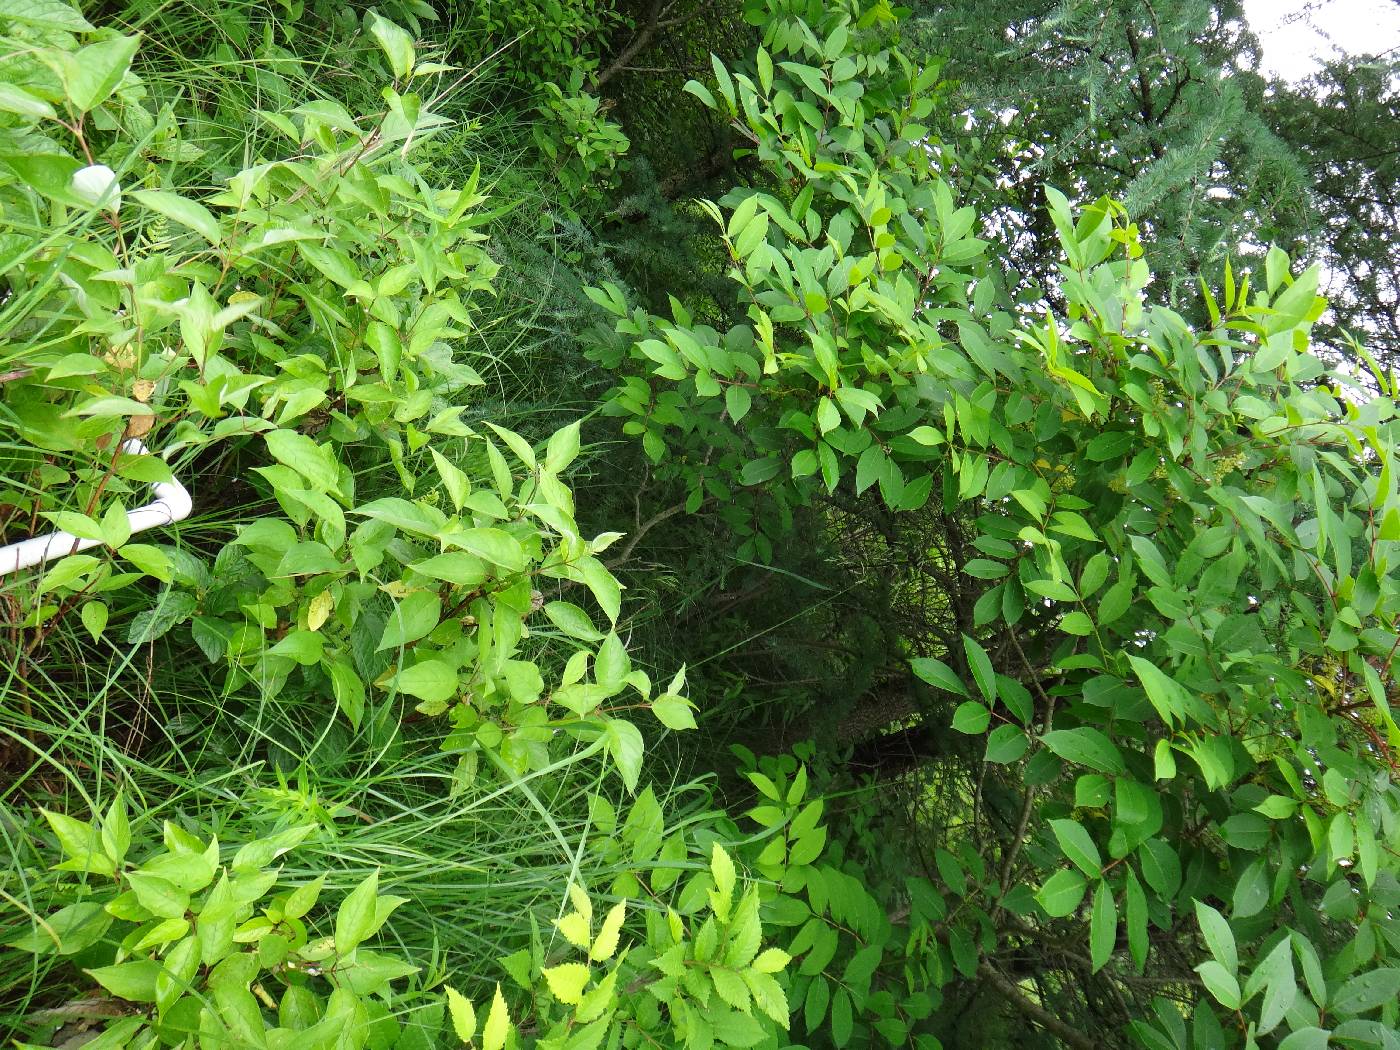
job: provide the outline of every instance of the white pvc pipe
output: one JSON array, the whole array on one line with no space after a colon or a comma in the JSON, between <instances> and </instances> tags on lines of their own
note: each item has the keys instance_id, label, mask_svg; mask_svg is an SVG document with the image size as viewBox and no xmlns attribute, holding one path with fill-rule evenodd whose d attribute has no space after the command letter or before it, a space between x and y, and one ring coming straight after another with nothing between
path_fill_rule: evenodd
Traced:
<instances>
[{"instance_id":1,"label":"white pvc pipe","mask_svg":"<svg viewBox=\"0 0 1400 1050\"><path fill-rule=\"evenodd\" d=\"M61 530L23 540L0 548L0 576L62 558L74 553L100 545L103 541L80 537ZM126 512L131 533L177 522L187 517L192 511L192 497L177 478L171 481L154 483L151 488L154 499L145 506ZM136 455L148 454L148 448L138 439L127 439L121 446L121 452Z\"/></svg>"}]
</instances>

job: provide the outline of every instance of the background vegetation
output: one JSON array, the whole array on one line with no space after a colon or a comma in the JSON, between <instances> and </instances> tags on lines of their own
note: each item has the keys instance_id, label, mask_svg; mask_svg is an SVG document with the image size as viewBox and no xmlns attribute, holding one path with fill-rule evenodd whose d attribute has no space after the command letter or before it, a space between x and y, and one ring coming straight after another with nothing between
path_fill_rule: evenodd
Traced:
<instances>
[{"instance_id":1,"label":"background vegetation","mask_svg":"<svg viewBox=\"0 0 1400 1050\"><path fill-rule=\"evenodd\" d=\"M1391 55L1333 62L1304 84L1268 83L1237 2L941 3L906 11L883 0L530 0L364 5L9 0L0 4L0 524L6 544L59 528L85 549L0 578L0 1029L20 1046L113 1048L730 1047L1394 1047L1400 1044L1400 799L1395 776L1396 547L1397 71ZM174 477L194 496L190 518L132 536L125 515Z\"/></svg>"}]
</instances>

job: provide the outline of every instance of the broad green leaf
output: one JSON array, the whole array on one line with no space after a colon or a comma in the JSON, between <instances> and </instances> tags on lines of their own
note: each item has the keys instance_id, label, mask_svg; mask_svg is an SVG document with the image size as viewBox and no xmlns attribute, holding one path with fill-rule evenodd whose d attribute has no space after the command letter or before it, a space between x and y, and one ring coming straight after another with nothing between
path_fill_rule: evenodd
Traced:
<instances>
[{"instance_id":1,"label":"broad green leaf","mask_svg":"<svg viewBox=\"0 0 1400 1050\"><path fill-rule=\"evenodd\" d=\"M555 921L555 925L568 942L576 947L586 950L590 947L590 927L588 918L577 911L569 913Z\"/></svg>"},{"instance_id":2,"label":"broad green leaf","mask_svg":"<svg viewBox=\"0 0 1400 1050\"><path fill-rule=\"evenodd\" d=\"M428 659L405 668L393 677L393 684L396 689L430 703L445 702L457 692L458 678L456 669L444 659Z\"/></svg>"},{"instance_id":3,"label":"broad green leaf","mask_svg":"<svg viewBox=\"0 0 1400 1050\"><path fill-rule=\"evenodd\" d=\"M322 874L312 881L299 886L289 895L283 908L284 915L290 918L299 918L308 913L315 904L324 886L326 875Z\"/></svg>"},{"instance_id":4,"label":"broad green leaf","mask_svg":"<svg viewBox=\"0 0 1400 1050\"><path fill-rule=\"evenodd\" d=\"M135 36L115 35L105 40L87 45L70 54L62 53L61 78L69 100L75 109L82 113L90 112L108 99L122 81L140 44L140 39Z\"/></svg>"},{"instance_id":5,"label":"broad green leaf","mask_svg":"<svg viewBox=\"0 0 1400 1050\"><path fill-rule=\"evenodd\" d=\"M151 210L191 228L212 245L217 246L221 240L220 228L213 214L202 204L172 192L155 190L133 190L129 195Z\"/></svg>"},{"instance_id":6,"label":"broad green leaf","mask_svg":"<svg viewBox=\"0 0 1400 1050\"><path fill-rule=\"evenodd\" d=\"M1072 869L1060 869L1049 878L1036 895L1036 899L1051 917L1058 918L1072 914L1079 906L1084 896L1087 886L1087 880L1079 871Z\"/></svg>"},{"instance_id":7,"label":"broad green leaf","mask_svg":"<svg viewBox=\"0 0 1400 1050\"><path fill-rule=\"evenodd\" d=\"M378 891L378 869L369 874L342 902L337 912L334 934L335 953L343 958L353 951L374 929Z\"/></svg>"},{"instance_id":8,"label":"broad green leaf","mask_svg":"<svg viewBox=\"0 0 1400 1050\"><path fill-rule=\"evenodd\" d=\"M441 614L441 604L437 595L430 591L415 591L398 603L390 613L376 651L397 649L423 638L438 626Z\"/></svg>"},{"instance_id":9,"label":"broad green leaf","mask_svg":"<svg viewBox=\"0 0 1400 1050\"><path fill-rule=\"evenodd\" d=\"M581 447L580 440L580 422L575 422L553 433L547 444L543 467L547 471L558 473L570 465L579 453Z\"/></svg>"},{"instance_id":10,"label":"broad green leaf","mask_svg":"<svg viewBox=\"0 0 1400 1050\"><path fill-rule=\"evenodd\" d=\"M1053 730L1043 735L1041 739L1050 750L1065 760L1110 774L1122 773L1126 769L1120 751L1105 734L1091 727L1080 727L1067 730Z\"/></svg>"},{"instance_id":11,"label":"broad green leaf","mask_svg":"<svg viewBox=\"0 0 1400 1050\"><path fill-rule=\"evenodd\" d=\"M1101 881L1096 889L1090 923L1090 947L1092 968L1095 973L1104 966L1112 954L1117 935L1117 909L1113 893L1106 881Z\"/></svg>"},{"instance_id":12,"label":"broad green leaf","mask_svg":"<svg viewBox=\"0 0 1400 1050\"><path fill-rule=\"evenodd\" d=\"M1199 965L1195 969L1208 991L1220 1004L1228 1009L1237 1009L1240 1004L1240 991L1237 979L1232 972L1213 959Z\"/></svg>"},{"instance_id":13,"label":"broad green leaf","mask_svg":"<svg viewBox=\"0 0 1400 1050\"><path fill-rule=\"evenodd\" d=\"M189 894L179 889L163 878L139 871L127 873L127 881L141 905L158 917L179 918L184 916L190 902Z\"/></svg>"},{"instance_id":14,"label":"broad green leaf","mask_svg":"<svg viewBox=\"0 0 1400 1050\"><path fill-rule=\"evenodd\" d=\"M663 694L652 701L651 708L653 713L661 723L670 729L678 731L696 728L696 723L689 702L682 697L671 694Z\"/></svg>"},{"instance_id":15,"label":"broad green leaf","mask_svg":"<svg viewBox=\"0 0 1400 1050\"><path fill-rule=\"evenodd\" d=\"M452 534L451 539L452 543L508 572L516 572L524 569L527 561L524 549L519 541L502 529L483 527Z\"/></svg>"},{"instance_id":16,"label":"broad green leaf","mask_svg":"<svg viewBox=\"0 0 1400 1050\"><path fill-rule=\"evenodd\" d=\"M338 488L339 472L330 456L308 436L289 430L273 430L263 434L269 450L276 459L301 475L315 489L322 492L329 492Z\"/></svg>"},{"instance_id":17,"label":"broad green leaf","mask_svg":"<svg viewBox=\"0 0 1400 1050\"><path fill-rule=\"evenodd\" d=\"M24 117L36 119L52 119L57 115L51 104L16 84L0 82L0 111L14 113Z\"/></svg>"},{"instance_id":18,"label":"broad green leaf","mask_svg":"<svg viewBox=\"0 0 1400 1050\"><path fill-rule=\"evenodd\" d=\"M962 682L947 664L940 660L932 658L919 658L911 661L911 668L919 678L931 685L959 695L966 695L966 689Z\"/></svg>"},{"instance_id":19,"label":"broad green leaf","mask_svg":"<svg viewBox=\"0 0 1400 1050\"><path fill-rule=\"evenodd\" d=\"M1024 730L1014 725L1000 725L988 736L985 758L988 762L1003 764L1014 762L1021 758L1029 747L1029 741Z\"/></svg>"},{"instance_id":20,"label":"broad green leaf","mask_svg":"<svg viewBox=\"0 0 1400 1050\"><path fill-rule=\"evenodd\" d=\"M1228 922L1216 909L1196 899L1195 910L1198 924L1208 947L1215 960L1232 976L1238 972L1238 959L1235 938Z\"/></svg>"},{"instance_id":21,"label":"broad green leaf","mask_svg":"<svg viewBox=\"0 0 1400 1050\"><path fill-rule=\"evenodd\" d=\"M588 557L579 560L577 564L585 582L611 623L616 623L620 610L620 595L621 587L615 578L596 558Z\"/></svg>"},{"instance_id":22,"label":"broad green leaf","mask_svg":"<svg viewBox=\"0 0 1400 1050\"><path fill-rule=\"evenodd\" d=\"M1163 721L1170 726L1176 721L1185 721L1187 706L1184 690L1151 662L1137 656L1129 655L1129 659L1150 701Z\"/></svg>"},{"instance_id":23,"label":"broad green leaf","mask_svg":"<svg viewBox=\"0 0 1400 1050\"><path fill-rule=\"evenodd\" d=\"M1337 990L1329 1006L1336 1012L1348 1015L1362 1014L1386 1004L1400 1000L1400 967L1384 967L1354 976Z\"/></svg>"},{"instance_id":24,"label":"broad green leaf","mask_svg":"<svg viewBox=\"0 0 1400 1050\"><path fill-rule=\"evenodd\" d=\"M1098 878L1103 865L1100 853L1088 832L1080 823L1068 819L1050 820L1050 827L1065 856L1091 878Z\"/></svg>"},{"instance_id":25,"label":"broad green leaf","mask_svg":"<svg viewBox=\"0 0 1400 1050\"><path fill-rule=\"evenodd\" d=\"M963 635L964 650L975 681L985 700L989 703L994 702L997 696L995 675L991 661L985 649L971 637Z\"/></svg>"},{"instance_id":26,"label":"broad green leaf","mask_svg":"<svg viewBox=\"0 0 1400 1050\"><path fill-rule=\"evenodd\" d=\"M972 735L979 735L987 730L990 723L991 714L987 707L979 701L965 701L956 708L952 722L952 728L956 731Z\"/></svg>"},{"instance_id":27,"label":"broad green leaf","mask_svg":"<svg viewBox=\"0 0 1400 1050\"><path fill-rule=\"evenodd\" d=\"M138 960L87 970L90 976L117 998L133 1002L149 1003L156 1001L156 981L162 970L161 964L153 960Z\"/></svg>"},{"instance_id":28,"label":"broad green leaf","mask_svg":"<svg viewBox=\"0 0 1400 1050\"><path fill-rule=\"evenodd\" d=\"M371 32L389 60L390 68L396 80L402 80L408 76L414 65L415 53L412 37L401 27L371 11L369 15Z\"/></svg>"},{"instance_id":29,"label":"broad green leaf","mask_svg":"<svg viewBox=\"0 0 1400 1050\"><path fill-rule=\"evenodd\" d=\"M621 719L612 719L607 722L604 737L613 762L629 792L634 791L637 785L640 774L644 751L644 743L640 731L629 721Z\"/></svg>"},{"instance_id":30,"label":"broad green leaf","mask_svg":"<svg viewBox=\"0 0 1400 1050\"><path fill-rule=\"evenodd\" d=\"M45 918L42 924L35 924L31 930L8 943L9 947L38 954L53 952L63 955L73 955L97 943L111 926L113 919L101 903L81 902L65 907Z\"/></svg>"},{"instance_id":31,"label":"broad green leaf","mask_svg":"<svg viewBox=\"0 0 1400 1050\"><path fill-rule=\"evenodd\" d=\"M1315 1027L1308 1027L1295 1030L1279 1043L1279 1050L1325 1050L1330 1045L1329 1038L1331 1034L1330 1030L1322 1029Z\"/></svg>"}]
</instances>

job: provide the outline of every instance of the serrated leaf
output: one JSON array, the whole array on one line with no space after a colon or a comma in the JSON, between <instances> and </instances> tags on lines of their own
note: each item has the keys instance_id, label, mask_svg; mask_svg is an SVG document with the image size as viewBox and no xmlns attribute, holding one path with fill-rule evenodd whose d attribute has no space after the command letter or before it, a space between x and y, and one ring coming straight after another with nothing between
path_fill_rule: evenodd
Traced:
<instances>
[{"instance_id":1,"label":"serrated leaf","mask_svg":"<svg viewBox=\"0 0 1400 1050\"><path fill-rule=\"evenodd\" d=\"M482 1033L482 1050L503 1050L510 1028L510 1023L508 1009L503 997L499 983L497 983L494 995Z\"/></svg>"},{"instance_id":2,"label":"serrated leaf","mask_svg":"<svg viewBox=\"0 0 1400 1050\"><path fill-rule=\"evenodd\" d=\"M575 911L553 921L556 927L569 943L580 949L587 950L590 946L590 923L584 916Z\"/></svg>"},{"instance_id":3,"label":"serrated leaf","mask_svg":"<svg viewBox=\"0 0 1400 1050\"><path fill-rule=\"evenodd\" d=\"M592 977L588 967L580 963L566 963L541 970L552 994L563 1003L576 1006L581 1002L583 991Z\"/></svg>"},{"instance_id":4,"label":"serrated leaf","mask_svg":"<svg viewBox=\"0 0 1400 1050\"><path fill-rule=\"evenodd\" d=\"M612 907L605 917L598 934L589 950L590 959L594 961L605 961L611 958L617 950L621 928L626 914L626 901L621 901Z\"/></svg>"},{"instance_id":5,"label":"serrated leaf","mask_svg":"<svg viewBox=\"0 0 1400 1050\"><path fill-rule=\"evenodd\" d=\"M446 990L446 997L453 1028L460 1041L469 1044L475 1036L477 1024L475 1010L470 1000L449 986Z\"/></svg>"}]
</instances>

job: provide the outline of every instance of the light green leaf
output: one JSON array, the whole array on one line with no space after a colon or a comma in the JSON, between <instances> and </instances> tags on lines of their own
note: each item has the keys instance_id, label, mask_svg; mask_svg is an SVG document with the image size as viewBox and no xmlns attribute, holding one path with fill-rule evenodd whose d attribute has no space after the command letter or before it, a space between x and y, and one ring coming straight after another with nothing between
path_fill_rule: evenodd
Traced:
<instances>
[{"instance_id":1,"label":"light green leaf","mask_svg":"<svg viewBox=\"0 0 1400 1050\"><path fill-rule=\"evenodd\" d=\"M544 465L546 471L557 473L569 466L578 455L581 447L580 440L580 423L577 421L553 433L547 444Z\"/></svg>"},{"instance_id":2,"label":"light green leaf","mask_svg":"<svg viewBox=\"0 0 1400 1050\"><path fill-rule=\"evenodd\" d=\"M640 731L631 722L621 719L612 719L607 722L604 738L609 752L617 769L629 791L635 790L640 774L644 751L644 743Z\"/></svg>"},{"instance_id":3,"label":"light green leaf","mask_svg":"<svg viewBox=\"0 0 1400 1050\"><path fill-rule=\"evenodd\" d=\"M450 541L487 562L496 565L508 572L516 572L525 568L527 559L522 544L508 533L500 529L484 527L451 534Z\"/></svg>"},{"instance_id":4,"label":"light green leaf","mask_svg":"<svg viewBox=\"0 0 1400 1050\"><path fill-rule=\"evenodd\" d=\"M211 212L202 204L171 192L154 190L134 190L129 195L148 208L194 230L212 245L217 246L221 240L221 232L217 221Z\"/></svg>"},{"instance_id":5,"label":"light green leaf","mask_svg":"<svg viewBox=\"0 0 1400 1050\"><path fill-rule=\"evenodd\" d=\"M1140 680L1149 700L1163 721L1170 726L1176 720L1184 720L1187 708L1187 700L1184 690L1151 662L1140 657L1129 655L1129 660Z\"/></svg>"},{"instance_id":6,"label":"light green leaf","mask_svg":"<svg viewBox=\"0 0 1400 1050\"><path fill-rule=\"evenodd\" d=\"M482 1033L482 1050L503 1050L510 1028L509 1012L501 991L499 983L497 983L494 995Z\"/></svg>"},{"instance_id":7,"label":"light green leaf","mask_svg":"<svg viewBox=\"0 0 1400 1050\"><path fill-rule=\"evenodd\" d=\"M264 438L272 455L280 462L291 468L308 481L312 487L323 493L337 489L339 481L338 469L327 453L310 438L297 432L288 430L265 431ZM362 512L368 508L361 508Z\"/></svg>"},{"instance_id":8,"label":"light green leaf","mask_svg":"<svg viewBox=\"0 0 1400 1050\"><path fill-rule=\"evenodd\" d=\"M591 978L591 971L587 966L579 963L566 963L541 970L553 995L562 1002L571 1005L578 1005L582 998L583 991Z\"/></svg>"},{"instance_id":9,"label":"light green leaf","mask_svg":"<svg viewBox=\"0 0 1400 1050\"><path fill-rule=\"evenodd\" d=\"M446 990L446 997L453 1028L459 1040L464 1043L470 1043L475 1035L477 1023L474 1007L468 999L449 986Z\"/></svg>"},{"instance_id":10,"label":"light green leaf","mask_svg":"<svg viewBox=\"0 0 1400 1050\"><path fill-rule=\"evenodd\" d=\"M457 672L453 665L442 659L429 659L403 669L393 679L394 687L405 693L431 703L443 702L455 694L457 689Z\"/></svg>"},{"instance_id":11,"label":"light green leaf","mask_svg":"<svg viewBox=\"0 0 1400 1050\"><path fill-rule=\"evenodd\" d=\"M736 870L731 857L717 841L712 848L710 867L718 898L726 904L731 901L736 882Z\"/></svg>"},{"instance_id":12,"label":"light green leaf","mask_svg":"<svg viewBox=\"0 0 1400 1050\"><path fill-rule=\"evenodd\" d=\"M590 929L589 918L577 911L573 911L555 921L555 925L568 942L576 947L586 950L590 947Z\"/></svg>"},{"instance_id":13,"label":"light green leaf","mask_svg":"<svg viewBox=\"0 0 1400 1050\"><path fill-rule=\"evenodd\" d=\"M622 901L613 906L605 917L599 932L589 950L590 959L601 962L610 959L617 950L621 928L626 915L626 902Z\"/></svg>"},{"instance_id":14,"label":"light green leaf","mask_svg":"<svg viewBox=\"0 0 1400 1050\"><path fill-rule=\"evenodd\" d=\"M52 119L56 117L55 109L46 101L16 84L0 82L0 111L14 113L24 117L39 119Z\"/></svg>"},{"instance_id":15,"label":"light green leaf","mask_svg":"<svg viewBox=\"0 0 1400 1050\"><path fill-rule=\"evenodd\" d=\"M692 712L690 703L684 698L673 694L662 694L653 701L651 707L653 713L662 724L673 730L680 731L696 728L696 722Z\"/></svg>"},{"instance_id":16,"label":"light green leaf","mask_svg":"<svg viewBox=\"0 0 1400 1050\"><path fill-rule=\"evenodd\" d=\"M1210 994L1227 1009L1237 1009L1240 1004L1240 991L1237 978L1217 961L1212 960L1201 964L1195 968Z\"/></svg>"},{"instance_id":17,"label":"light green leaf","mask_svg":"<svg viewBox=\"0 0 1400 1050\"><path fill-rule=\"evenodd\" d=\"M89 112L103 103L116 89L126 74L140 43L139 37L116 35L105 40L85 46L70 54L63 54L61 73L63 84L69 99L75 109L83 113Z\"/></svg>"},{"instance_id":18,"label":"light green leaf","mask_svg":"<svg viewBox=\"0 0 1400 1050\"><path fill-rule=\"evenodd\" d=\"M373 931L378 893L378 869L369 874L343 901L338 910L335 924L334 939L336 954L343 958L351 952Z\"/></svg>"},{"instance_id":19,"label":"light green leaf","mask_svg":"<svg viewBox=\"0 0 1400 1050\"><path fill-rule=\"evenodd\" d=\"M156 981L162 970L162 964L154 960L140 960L86 970L88 974L102 986L118 998L133 1002L156 1002Z\"/></svg>"},{"instance_id":20,"label":"light green leaf","mask_svg":"<svg viewBox=\"0 0 1400 1050\"><path fill-rule=\"evenodd\" d=\"M404 598L390 613L376 651L397 649L423 638L439 625L441 613L441 603L437 595L430 591L415 591Z\"/></svg>"},{"instance_id":21,"label":"light green leaf","mask_svg":"<svg viewBox=\"0 0 1400 1050\"><path fill-rule=\"evenodd\" d=\"M370 16L370 31L388 58L391 70L396 80L402 80L408 76L412 70L415 57L413 38L401 27L371 11Z\"/></svg>"}]
</instances>

